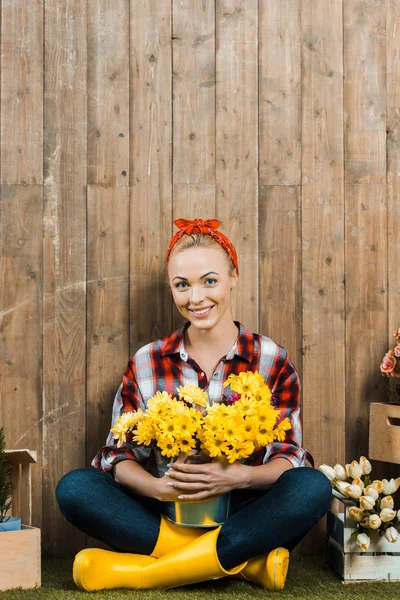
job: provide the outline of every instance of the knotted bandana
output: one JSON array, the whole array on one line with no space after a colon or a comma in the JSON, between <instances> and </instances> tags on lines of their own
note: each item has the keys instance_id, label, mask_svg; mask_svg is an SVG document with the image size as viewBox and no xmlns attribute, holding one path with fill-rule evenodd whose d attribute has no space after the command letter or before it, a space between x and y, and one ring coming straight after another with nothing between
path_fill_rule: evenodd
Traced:
<instances>
[{"instance_id":1,"label":"knotted bandana","mask_svg":"<svg viewBox=\"0 0 400 600\"><path fill-rule=\"evenodd\" d=\"M178 219L173 222L180 229L174 235L170 242L167 252L166 261L168 262L171 252L176 243L180 240L183 235L191 235L192 233L212 236L215 240L227 253L231 259L236 269L237 273L239 272L238 265L238 260L236 251L233 245L225 235L217 230L220 225L220 221L216 219L209 219L205 220L201 219L190 220L184 219Z\"/></svg>"}]
</instances>

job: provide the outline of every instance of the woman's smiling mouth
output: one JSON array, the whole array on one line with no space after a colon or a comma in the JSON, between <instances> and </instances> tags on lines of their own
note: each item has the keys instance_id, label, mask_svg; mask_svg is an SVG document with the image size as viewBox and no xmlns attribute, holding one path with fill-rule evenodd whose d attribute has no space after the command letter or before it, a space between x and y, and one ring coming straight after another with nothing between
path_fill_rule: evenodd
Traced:
<instances>
[{"instance_id":1,"label":"woman's smiling mouth","mask_svg":"<svg viewBox=\"0 0 400 600\"><path fill-rule=\"evenodd\" d=\"M213 307L214 306L209 307L200 309L188 309L190 313L191 313L195 316L200 318L205 317L209 315Z\"/></svg>"}]
</instances>

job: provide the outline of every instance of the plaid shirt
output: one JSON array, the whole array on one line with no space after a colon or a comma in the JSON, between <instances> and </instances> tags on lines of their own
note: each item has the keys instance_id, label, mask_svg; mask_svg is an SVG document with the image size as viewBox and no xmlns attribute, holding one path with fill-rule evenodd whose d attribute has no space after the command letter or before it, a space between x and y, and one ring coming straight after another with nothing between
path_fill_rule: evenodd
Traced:
<instances>
[{"instance_id":1,"label":"plaid shirt","mask_svg":"<svg viewBox=\"0 0 400 600\"><path fill-rule=\"evenodd\" d=\"M250 458L240 461L250 465L258 465L277 458L287 458L294 467L304 466L307 460L313 464L313 459L307 450L301 447L302 439L300 413L300 383L295 367L291 362L287 351L267 337L250 332L239 323L235 322L239 330L238 338L229 352L220 359L210 380L186 351L184 345L184 332L190 323L165 338L159 339L141 348L129 362L121 384L115 397L112 418L112 427L121 414L137 410L140 407L146 410L147 402L157 391L166 391L174 396L178 386L189 385L197 385L207 391L210 403L218 402L224 390L223 383L230 373L237 374L244 371L257 371L263 375L272 393L272 401L275 407L281 410L279 419L289 418L292 426L284 442L274 442L265 447L257 449ZM132 448L131 444L127 443L118 448L110 431L105 445L92 460L92 466L110 472L114 465L121 460L135 460L153 475L160 477L167 471L169 459L164 458L158 449L147 447Z\"/></svg>"}]
</instances>

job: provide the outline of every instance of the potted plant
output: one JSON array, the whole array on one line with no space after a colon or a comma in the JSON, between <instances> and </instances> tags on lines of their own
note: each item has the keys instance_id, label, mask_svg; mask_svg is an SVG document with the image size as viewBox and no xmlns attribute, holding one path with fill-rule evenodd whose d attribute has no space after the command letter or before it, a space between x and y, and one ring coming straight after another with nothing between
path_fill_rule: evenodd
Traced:
<instances>
[{"instance_id":1,"label":"potted plant","mask_svg":"<svg viewBox=\"0 0 400 600\"><path fill-rule=\"evenodd\" d=\"M370 410L369 451L370 457L376 460L393 463L400 463L400 330L396 329L393 335L395 339L395 346L386 353L382 360L380 368L388 394L388 402L384 403L371 403Z\"/></svg>"},{"instance_id":2,"label":"potted plant","mask_svg":"<svg viewBox=\"0 0 400 600\"><path fill-rule=\"evenodd\" d=\"M10 498L13 491L14 487L11 481L11 465L6 461L4 428L0 427L0 532L20 530L21 528L21 518L19 517L6 516L11 506L11 502Z\"/></svg>"}]
</instances>

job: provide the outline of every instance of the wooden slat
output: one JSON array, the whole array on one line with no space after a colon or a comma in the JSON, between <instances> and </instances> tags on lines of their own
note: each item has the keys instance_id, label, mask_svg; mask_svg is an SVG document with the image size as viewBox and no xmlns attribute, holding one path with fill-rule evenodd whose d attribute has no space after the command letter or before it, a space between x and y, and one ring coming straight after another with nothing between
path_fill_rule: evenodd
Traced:
<instances>
[{"instance_id":1,"label":"wooden slat","mask_svg":"<svg viewBox=\"0 0 400 600\"><path fill-rule=\"evenodd\" d=\"M385 124L386 97L385 67L385 1L348 0L343 3L344 61L345 166L345 182L371 182L384 183L386 179L386 131Z\"/></svg>"},{"instance_id":2,"label":"wooden slat","mask_svg":"<svg viewBox=\"0 0 400 600\"><path fill-rule=\"evenodd\" d=\"M380 377L379 364L387 349L387 272L382 266L387 263L386 231L387 221L385 185L349 184L345 186L346 198L346 349L347 353L346 368L346 449L347 462L367 453L368 440L369 403L379 400Z\"/></svg>"},{"instance_id":3,"label":"wooden slat","mask_svg":"<svg viewBox=\"0 0 400 600\"><path fill-rule=\"evenodd\" d=\"M84 536L66 522L59 511L55 497L55 488L61 477L68 471L85 465L85 430L86 326L86 64L86 0L71 0L66 4L53 0L46 0L45 39L46 80L45 85L45 178L44 257L44 358L43 423L44 469L43 494L46 513L45 526L43 530L43 547L45 555L72 554L83 546Z\"/></svg>"},{"instance_id":4,"label":"wooden slat","mask_svg":"<svg viewBox=\"0 0 400 600\"><path fill-rule=\"evenodd\" d=\"M39 452L39 464L41 464L42 428L41 418L42 372L42 271L43 265L42 244L43 191L40 186L4 186L0 187L0 215L0 344L1 348L0 385L0 421L5 430L6 445L10 449L26 445ZM34 507L33 520L34 524L40 526L42 502L41 491L41 472L40 467L33 472L34 490Z\"/></svg>"},{"instance_id":5,"label":"wooden slat","mask_svg":"<svg viewBox=\"0 0 400 600\"><path fill-rule=\"evenodd\" d=\"M119 386L129 358L129 188L96 188L90 187L88 191L88 260L87 274L88 278L87 319L87 456L86 463L88 466L99 449L104 444L111 424L111 410L114 397Z\"/></svg>"},{"instance_id":6,"label":"wooden slat","mask_svg":"<svg viewBox=\"0 0 400 600\"><path fill-rule=\"evenodd\" d=\"M101 2L97 0L88 0L88 155L88 183L106 186L129 186L129 0L108 0Z\"/></svg>"},{"instance_id":7,"label":"wooden slat","mask_svg":"<svg viewBox=\"0 0 400 600\"><path fill-rule=\"evenodd\" d=\"M1 133L2 137L1 150L1 183L6 184L41 184L43 180L43 0L3 0L1 6Z\"/></svg>"},{"instance_id":8,"label":"wooden slat","mask_svg":"<svg viewBox=\"0 0 400 600\"><path fill-rule=\"evenodd\" d=\"M131 0L131 57L130 86L136 91L130 95L130 111L133 116L131 123L131 186L130 285L130 354L146 343L171 332L172 320L172 305L171 296L166 284L165 267L165 256L172 229L172 151L171 147L172 125L171 23L170 3L160 3L156 0Z\"/></svg>"},{"instance_id":9,"label":"wooden slat","mask_svg":"<svg viewBox=\"0 0 400 600\"><path fill-rule=\"evenodd\" d=\"M343 112L342 108L343 88L342 57L342 3L334 0L316 3L312 0L305 0L302 4L303 76L303 127L302 248L303 332L303 403L304 445L310 450L318 464L331 461L342 462L345 454L345 386L344 273L343 153Z\"/></svg>"},{"instance_id":10,"label":"wooden slat","mask_svg":"<svg viewBox=\"0 0 400 600\"><path fill-rule=\"evenodd\" d=\"M180 218L191 219L201 218L206 219L215 217L215 185L195 185L175 184L173 187L173 220ZM173 318L173 328L174 330L180 327L184 324L185 320L174 307ZM174 225L174 232L178 230Z\"/></svg>"},{"instance_id":11,"label":"wooden slat","mask_svg":"<svg viewBox=\"0 0 400 600\"><path fill-rule=\"evenodd\" d=\"M239 260L239 280L235 290L234 303L234 317L254 332L258 330L259 295L258 288L258 201L257 166L258 144L258 66L257 62L258 4L255 0L225 0L218 3L216 9L216 26L217 104L216 121L217 151L216 192L217 218L221 220L223 230L235 244Z\"/></svg>"},{"instance_id":12,"label":"wooden slat","mask_svg":"<svg viewBox=\"0 0 400 600\"><path fill-rule=\"evenodd\" d=\"M211 184L215 182L215 2L211 0L172 0L173 12L173 124L173 182L179 184Z\"/></svg>"},{"instance_id":13,"label":"wooden slat","mask_svg":"<svg viewBox=\"0 0 400 600\"><path fill-rule=\"evenodd\" d=\"M281 186L260 186L259 212L260 276L260 332L270 337L277 343L286 348L302 380L301 326L301 187Z\"/></svg>"},{"instance_id":14,"label":"wooden slat","mask_svg":"<svg viewBox=\"0 0 400 600\"><path fill-rule=\"evenodd\" d=\"M259 95L259 138L260 142L259 155L259 183L271 185L299 185L301 181L301 56L300 33L300 0L270 0L259 3L259 66L260 72Z\"/></svg>"}]
</instances>

